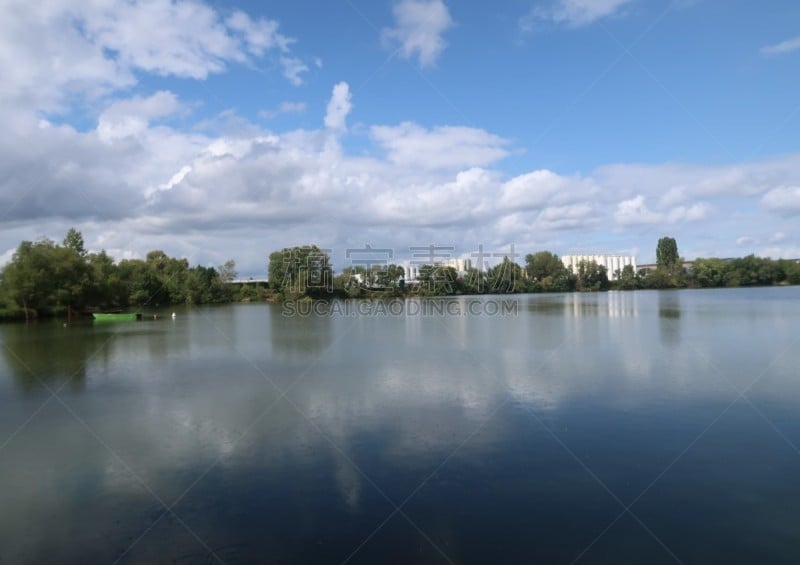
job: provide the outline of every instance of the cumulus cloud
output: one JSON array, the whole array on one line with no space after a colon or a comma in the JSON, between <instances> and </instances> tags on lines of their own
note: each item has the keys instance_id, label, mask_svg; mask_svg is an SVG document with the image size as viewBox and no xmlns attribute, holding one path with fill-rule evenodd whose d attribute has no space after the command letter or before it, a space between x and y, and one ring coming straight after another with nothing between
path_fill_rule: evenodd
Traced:
<instances>
[{"instance_id":1,"label":"cumulus cloud","mask_svg":"<svg viewBox=\"0 0 800 565\"><path fill-rule=\"evenodd\" d=\"M535 27L536 22L547 21L572 27L578 27L587 25L599 19L617 14L633 0L558 0L548 6L536 6L521 20L520 25L524 30L529 31Z\"/></svg>"},{"instance_id":2,"label":"cumulus cloud","mask_svg":"<svg viewBox=\"0 0 800 565\"><path fill-rule=\"evenodd\" d=\"M435 64L446 45L442 36L445 31L451 27L453 23L448 9L443 0L403 0L394 5L393 12L395 19L395 26L383 30L384 41L388 44L399 49L403 57L408 58L417 57L418 62L421 67L429 67Z\"/></svg>"},{"instance_id":3,"label":"cumulus cloud","mask_svg":"<svg viewBox=\"0 0 800 565\"><path fill-rule=\"evenodd\" d=\"M624 226L667 224L673 224L679 222L691 222L705 219L711 211L711 207L706 202L698 202L688 207L684 206L678 206L667 210L659 211L652 210L647 206L645 196L640 194L633 198L619 202L614 217L617 223Z\"/></svg>"},{"instance_id":4,"label":"cumulus cloud","mask_svg":"<svg viewBox=\"0 0 800 565\"><path fill-rule=\"evenodd\" d=\"M410 122L405 122L395 126L373 126L370 130L371 137L386 151L389 160L399 165L421 167L429 169L456 169L468 167L482 167L493 163L507 156L509 141L481 129L457 126L444 126L427 129Z\"/></svg>"},{"instance_id":5,"label":"cumulus cloud","mask_svg":"<svg viewBox=\"0 0 800 565\"><path fill-rule=\"evenodd\" d=\"M226 19L226 24L229 29L240 34L248 52L256 56L261 56L270 49L277 48L281 51L286 52L295 40L278 33L279 24L275 21L262 18L253 21L245 12L238 10Z\"/></svg>"},{"instance_id":6,"label":"cumulus cloud","mask_svg":"<svg viewBox=\"0 0 800 565\"><path fill-rule=\"evenodd\" d=\"M367 124L353 131L357 152L337 142L353 109L353 96L346 81L334 86L319 128L275 131L228 110L178 130L175 117L191 121L193 105L167 90L147 91L145 83L122 100L111 96L136 83L142 72L199 78L261 54L292 58L293 41L280 34L276 23L236 12L226 17L201 2L154 0L150 3L97 1L92 15L81 5L70 10L59 0L15 10L0 22L0 62L4 67L0 112L5 129L0 141L0 247L4 258L21 240L46 235L59 240L71 225L82 230L91 249L107 248L118 258L143 255L155 247L202 264L220 264L233 256L243 272L263 272L264 254L271 249L312 242L338 249L371 243L400 247L434 242L457 245L459 255L481 246L508 249L513 242L523 252L547 249L564 254L607 239L608 229L613 229L617 248L650 248L653 228L664 226L679 240L718 231L720 244L712 253L726 257L736 252L735 238L743 233L788 251L799 244L790 235L800 211L800 157L791 154L764 160L723 165L615 163L585 172L548 170L533 162L509 174L498 166L518 150L510 139L484 129L455 124L427 125L411 122ZM129 33L122 16L137 6L143 11L131 20L156 27L152 39L177 26L193 24L160 46L143 34L115 51L109 30ZM88 96L96 109L97 125L81 131L47 115L55 108L82 107ZM261 114L265 117L307 111L305 102L287 101ZM425 59L422 49L410 53Z\"/></svg>"},{"instance_id":7,"label":"cumulus cloud","mask_svg":"<svg viewBox=\"0 0 800 565\"><path fill-rule=\"evenodd\" d=\"M459 252L475 251L478 244L503 250L512 242L522 251L548 249L563 254L582 247L614 225L624 248L646 243L653 227L667 226L679 240L696 226L706 226L718 204L731 198L722 191L736 181L738 199L762 206L752 219L738 220L727 240L730 246L710 250L708 254L735 255L735 239L746 228L762 242L778 231L793 233L787 205L800 202L799 190L785 183L797 175L797 155L766 161L708 168L691 165L617 165L601 168L586 176L539 169L510 176L493 167L511 148L511 142L486 131L457 125L429 129L410 122L367 129L374 150L352 155L330 140L330 131L344 127L352 101L346 82L334 87L324 129L269 132L238 118L230 122L242 125L223 134L179 132L156 122L183 108L176 96L166 92L114 102L99 116L98 131L79 132L68 127L29 125L30 147L22 147L12 138L0 138L0 208L8 215L0 220L9 236L0 238L0 249L15 248L23 225L52 226L46 234L58 240L71 224L84 230L89 245L104 245L118 257L140 255L155 247L190 257L193 262L219 264L233 256L243 270L263 271L263 250L314 241L338 249L372 243L399 246L437 242L457 245ZM101 137L99 123L119 125L107 131L122 133L131 114L143 117L132 135ZM786 238L779 242L787 248L794 243ZM768 234L759 231L763 225L771 226Z\"/></svg>"},{"instance_id":8,"label":"cumulus cloud","mask_svg":"<svg viewBox=\"0 0 800 565\"><path fill-rule=\"evenodd\" d=\"M800 214L800 186L790 186L792 187L779 186L768 191L761 200L761 204L767 209L780 215L792 217Z\"/></svg>"},{"instance_id":9,"label":"cumulus cloud","mask_svg":"<svg viewBox=\"0 0 800 565\"><path fill-rule=\"evenodd\" d=\"M288 52L293 40L279 33L277 21L262 18L254 19L239 10L226 18L208 4L193 0L134 0L123 2L104 0L77 3L66 0L55 0L35 5L13 0L0 22L0 66L3 70L3 87L0 91L0 100L30 109L58 111L74 96L96 98L137 83L136 72L199 79L224 71L230 63L242 63L273 51L287 60L284 70L290 81L299 81L303 69Z\"/></svg>"},{"instance_id":10,"label":"cumulus cloud","mask_svg":"<svg viewBox=\"0 0 800 565\"><path fill-rule=\"evenodd\" d=\"M767 55L772 55L783 54L798 50L800 50L800 37L796 37L781 42L777 44L761 47L761 53Z\"/></svg>"},{"instance_id":11,"label":"cumulus cloud","mask_svg":"<svg viewBox=\"0 0 800 565\"><path fill-rule=\"evenodd\" d=\"M568 229L572 230L580 228L587 229L598 219L594 215L594 207L588 202L582 203L564 206L550 206L541 211L537 219L537 225L544 230L561 230Z\"/></svg>"},{"instance_id":12,"label":"cumulus cloud","mask_svg":"<svg viewBox=\"0 0 800 565\"><path fill-rule=\"evenodd\" d=\"M629 226L636 225L656 224L664 222L664 215L652 211L646 206L644 195L637 195L636 197L620 202L617 207L614 217L618 224Z\"/></svg>"},{"instance_id":13,"label":"cumulus cloud","mask_svg":"<svg viewBox=\"0 0 800 565\"><path fill-rule=\"evenodd\" d=\"M579 175L563 175L546 169L542 169L515 176L503 184L499 205L500 209L540 210L546 206L561 206L572 203L581 202L590 202L596 199L600 190L592 178L584 178Z\"/></svg>"},{"instance_id":14,"label":"cumulus cloud","mask_svg":"<svg viewBox=\"0 0 800 565\"><path fill-rule=\"evenodd\" d=\"M146 98L136 97L131 99L114 102L98 117L97 133L101 140L108 142L130 136L135 136L147 130L149 125L152 120L169 116L183 109L176 95L167 91L160 91Z\"/></svg>"},{"instance_id":15,"label":"cumulus cloud","mask_svg":"<svg viewBox=\"0 0 800 565\"><path fill-rule=\"evenodd\" d=\"M331 97L328 103L324 120L325 126L331 130L342 131L346 129L346 118L352 108L351 97L348 83L344 82L340 82L334 86Z\"/></svg>"}]
</instances>

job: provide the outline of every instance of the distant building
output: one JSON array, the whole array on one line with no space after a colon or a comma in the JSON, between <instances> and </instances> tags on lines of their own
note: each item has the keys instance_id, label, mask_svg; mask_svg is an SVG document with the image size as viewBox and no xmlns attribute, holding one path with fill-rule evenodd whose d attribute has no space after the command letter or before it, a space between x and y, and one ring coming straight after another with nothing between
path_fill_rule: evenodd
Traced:
<instances>
[{"instance_id":1,"label":"distant building","mask_svg":"<svg viewBox=\"0 0 800 565\"><path fill-rule=\"evenodd\" d=\"M449 259L437 262L434 266L449 267L454 268L459 276L465 276L472 267L472 260L467 258L468 259ZM404 269L404 278L406 282L411 281L417 281L419 278L419 274L420 268L425 266L426 264L406 262L402 265Z\"/></svg>"},{"instance_id":2,"label":"distant building","mask_svg":"<svg viewBox=\"0 0 800 565\"><path fill-rule=\"evenodd\" d=\"M403 267L404 269L404 279L407 281L414 281L418 280L419 276L419 265L414 265L406 263Z\"/></svg>"},{"instance_id":3,"label":"distant building","mask_svg":"<svg viewBox=\"0 0 800 565\"><path fill-rule=\"evenodd\" d=\"M468 258L464 259L449 259L440 263L440 265L447 267L451 267L455 269L458 274L462 276L466 274L468 270L472 268L472 263L471 259Z\"/></svg>"},{"instance_id":4,"label":"distant building","mask_svg":"<svg viewBox=\"0 0 800 565\"><path fill-rule=\"evenodd\" d=\"M628 256L608 254L596 254L594 255L569 255L561 256L561 259L566 268L571 270L573 273L577 273L578 265L582 260L588 262L592 261L606 268L609 280L616 280L617 276L617 271L621 271L626 265L631 265L635 273L637 271L635 256Z\"/></svg>"}]
</instances>

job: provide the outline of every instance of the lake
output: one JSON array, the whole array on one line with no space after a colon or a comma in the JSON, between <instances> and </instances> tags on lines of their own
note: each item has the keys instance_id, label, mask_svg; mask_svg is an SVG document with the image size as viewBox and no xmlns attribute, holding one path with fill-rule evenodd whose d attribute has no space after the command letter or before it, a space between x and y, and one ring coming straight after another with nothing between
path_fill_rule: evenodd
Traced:
<instances>
[{"instance_id":1,"label":"lake","mask_svg":"<svg viewBox=\"0 0 800 565\"><path fill-rule=\"evenodd\" d=\"M127 323L58 323L0 324L0 563L444 563L799 562L800 553L800 288L781 288L448 298L426 303L414 300L390 306L351 302L287 313L282 305L253 304L175 309L177 318Z\"/></svg>"}]
</instances>

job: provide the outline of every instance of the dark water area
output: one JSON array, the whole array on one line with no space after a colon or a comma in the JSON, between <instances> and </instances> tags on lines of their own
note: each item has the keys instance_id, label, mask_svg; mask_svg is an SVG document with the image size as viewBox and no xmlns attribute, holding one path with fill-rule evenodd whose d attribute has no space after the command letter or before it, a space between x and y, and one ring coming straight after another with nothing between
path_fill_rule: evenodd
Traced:
<instances>
[{"instance_id":1,"label":"dark water area","mask_svg":"<svg viewBox=\"0 0 800 565\"><path fill-rule=\"evenodd\" d=\"M280 305L243 305L179 309L175 320L63 325L61 321L0 325L0 564L33 563L658 563L663 562L798 563L800 550L800 287L727 290L443 298L450 308L431 316L405 302L392 310L338 308L286 317Z\"/></svg>"}]
</instances>

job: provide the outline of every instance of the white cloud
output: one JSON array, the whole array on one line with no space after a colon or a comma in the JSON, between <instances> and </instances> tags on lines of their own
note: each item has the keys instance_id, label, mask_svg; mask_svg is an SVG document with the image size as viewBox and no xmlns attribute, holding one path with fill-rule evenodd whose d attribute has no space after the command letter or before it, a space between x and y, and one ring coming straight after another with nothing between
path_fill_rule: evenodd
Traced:
<instances>
[{"instance_id":1,"label":"white cloud","mask_svg":"<svg viewBox=\"0 0 800 565\"><path fill-rule=\"evenodd\" d=\"M736 245L740 247L746 247L754 245L756 241L753 237L747 236L742 236L736 239Z\"/></svg>"},{"instance_id":2,"label":"white cloud","mask_svg":"<svg viewBox=\"0 0 800 565\"><path fill-rule=\"evenodd\" d=\"M263 56L266 51L276 48L283 52L287 52L294 40L278 33L279 22L266 19L253 20L244 12L237 10L226 20L226 24L229 29L239 33L242 37L248 52L255 56Z\"/></svg>"},{"instance_id":3,"label":"white cloud","mask_svg":"<svg viewBox=\"0 0 800 565\"><path fill-rule=\"evenodd\" d=\"M589 203L582 203L564 206L550 206L541 211L537 219L537 225L543 229L550 230L560 230L564 229L589 228L592 221L596 219L592 217L594 210L593 206Z\"/></svg>"},{"instance_id":4,"label":"white cloud","mask_svg":"<svg viewBox=\"0 0 800 565\"><path fill-rule=\"evenodd\" d=\"M7 249L4 253L0 254L0 268L1 268L12 260L13 256L17 249L12 247L12 248Z\"/></svg>"},{"instance_id":5,"label":"white cloud","mask_svg":"<svg viewBox=\"0 0 800 565\"><path fill-rule=\"evenodd\" d=\"M571 27L578 27L587 25L599 19L608 17L617 14L633 0L556 0L552 5L544 7L536 6L521 20L520 25L524 30L529 31L534 27L536 21L549 21Z\"/></svg>"},{"instance_id":6,"label":"white cloud","mask_svg":"<svg viewBox=\"0 0 800 565\"><path fill-rule=\"evenodd\" d=\"M503 184L499 202L501 207L505 209L523 209L542 208L554 194L567 189L568 179L548 170L539 170L516 176Z\"/></svg>"},{"instance_id":7,"label":"white cloud","mask_svg":"<svg viewBox=\"0 0 800 565\"><path fill-rule=\"evenodd\" d=\"M795 186L789 187L781 186L772 189L765 194L761 200L761 204L767 209L780 215L785 216L795 216L800 215L800 186Z\"/></svg>"},{"instance_id":8,"label":"white cloud","mask_svg":"<svg viewBox=\"0 0 800 565\"><path fill-rule=\"evenodd\" d=\"M443 0L402 0L392 8L395 19L395 27L383 29L383 38L390 45L398 47L404 59L416 56L421 67L430 67L434 64L446 46L442 35L453 23L448 9Z\"/></svg>"},{"instance_id":9,"label":"white cloud","mask_svg":"<svg viewBox=\"0 0 800 565\"><path fill-rule=\"evenodd\" d=\"M689 207L679 206L663 211L653 211L647 206L645 196L640 194L633 198L619 202L614 217L617 223L623 226L652 225L661 224L674 224L680 222L692 222L705 219L711 211L711 207L706 202L698 202Z\"/></svg>"},{"instance_id":10,"label":"white cloud","mask_svg":"<svg viewBox=\"0 0 800 565\"><path fill-rule=\"evenodd\" d=\"M222 72L227 60L244 61L248 44L243 44L231 35L215 10L205 4L189 1L158 0L151 2L109 2L99 10L86 10L80 23L85 27L87 37L95 44L116 53L118 60L125 66L163 75L172 75L201 79L211 73Z\"/></svg>"},{"instance_id":11,"label":"white cloud","mask_svg":"<svg viewBox=\"0 0 800 565\"><path fill-rule=\"evenodd\" d=\"M208 37L195 37L190 29L174 43L144 48L146 33L125 54L107 50L83 32L80 6L73 15L55 0L32 7L33 15L25 19L16 11L10 16L23 32L0 20L0 62L5 65L10 53L18 53L0 90L2 118L7 133L0 140L0 249L14 249L21 238L32 239L43 233L59 240L71 224L84 231L87 242L113 249L116 257L144 255L151 248L161 248L203 264L219 264L233 256L244 270L263 271L263 250L312 242L340 249L369 242L398 246L438 242L458 244L458 253L473 251L479 243L499 250L514 242L520 252L547 249L563 254L585 246L602 247L609 229L615 229L615 248L655 248L651 227L665 225L679 240L719 233L717 256L734 255L736 237L745 232L790 251L797 241L770 240L770 232L795 233L791 217L800 214L800 159L796 154L730 165L702 166L684 163L652 164L612 164L583 174L532 167L507 175L497 165L516 149L510 140L486 130L455 124L432 127L410 122L365 125L357 130L357 154L336 143L336 134L346 130L353 103L348 83L334 85L321 128L309 130L270 131L228 110L181 132L170 125L170 116L192 117L180 99L170 91L150 92L115 101L105 96L132 84L143 70L199 77L262 53L291 58L291 42L278 34L276 25L234 14L225 19L209 8L182 17L182 7L205 5L153 0L138 19L169 29L184 17L209 31ZM96 130L83 132L40 117L36 110L100 95L91 106L100 109ZM306 111L305 102L287 101L264 113L264 117ZM113 4L97 0L104 13L117 10ZM158 9L167 22L151 21ZM15 52L7 37L23 43ZM158 52L166 55L161 62L149 61Z\"/></svg>"},{"instance_id":12,"label":"white cloud","mask_svg":"<svg viewBox=\"0 0 800 565\"><path fill-rule=\"evenodd\" d=\"M104 141L108 142L130 136L135 136L147 130L151 120L173 115L183 109L175 94L167 91L160 91L146 98L136 97L131 99L115 102L110 106L99 116L97 128L98 136Z\"/></svg>"},{"instance_id":13,"label":"white cloud","mask_svg":"<svg viewBox=\"0 0 800 565\"><path fill-rule=\"evenodd\" d=\"M698 221L707 218L711 211L711 207L706 202L698 202L689 207L681 206L676 207L670 210L665 214L664 219L667 223L674 223L684 221Z\"/></svg>"},{"instance_id":14,"label":"white cloud","mask_svg":"<svg viewBox=\"0 0 800 565\"><path fill-rule=\"evenodd\" d=\"M282 56L280 59L280 63L283 69L284 76L293 86L302 86L303 80L301 75L309 70L309 67L299 59L295 57L290 57Z\"/></svg>"},{"instance_id":15,"label":"white cloud","mask_svg":"<svg viewBox=\"0 0 800 565\"><path fill-rule=\"evenodd\" d=\"M163 190L169 190L181 182L192 170L191 166L186 165L173 175L168 182L158 187Z\"/></svg>"},{"instance_id":16,"label":"white cloud","mask_svg":"<svg viewBox=\"0 0 800 565\"><path fill-rule=\"evenodd\" d=\"M671 207L682 203L687 199L686 187L682 186L671 187L670 190L659 199L659 207Z\"/></svg>"},{"instance_id":17,"label":"white cloud","mask_svg":"<svg viewBox=\"0 0 800 565\"><path fill-rule=\"evenodd\" d=\"M783 54L798 50L800 50L800 37L796 37L784 41L777 44L763 47L760 50L762 54L770 55Z\"/></svg>"},{"instance_id":18,"label":"white cloud","mask_svg":"<svg viewBox=\"0 0 800 565\"><path fill-rule=\"evenodd\" d=\"M346 129L346 118L352 108L351 97L349 86L346 82L340 82L334 86L331 97L328 103L324 120L325 126L331 130L342 131Z\"/></svg>"},{"instance_id":19,"label":"white cloud","mask_svg":"<svg viewBox=\"0 0 800 565\"><path fill-rule=\"evenodd\" d=\"M790 246L773 246L760 249L759 255L763 257L795 259L800 259L800 246L796 245Z\"/></svg>"},{"instance_id":20,"label":"white cloud","mask_svg":"<svg viewBox=\"0 0 800 565\"><path fill-rule=\"evenodd\" d=\"M405 166L422 167L428 169L456 169L487 166L507 156L509 141L480 129L465 127L444 126L427 129L410 122L405 122L395 126L373 126L370 130L371 137L386 150L388 159L394 163Z\"/></svg>"},{"instance_id":21,"label":"white cloud","mask_svg":"<svg viewBox=\"0 0 800 565\"><path fill-rule=\"evenodd\" d=\"M67 0L53 0L34 4L11 0L12 6L6 8L0 23L0 66L3 70L3 87L0 91L0 101L30 110L59 111L76 96L93 99L136 84L136 72L200 79L224 71L230 63L244 63L253 57L262 57L273 51L290 62L295 61L289 52L292 39L278 33L278 22L265 19L252 19L242 12L235 12L226 19L210 5L198 0L149 0L74 2ZM297 81L302 70L297 63L284 68L289 80Z\"/></svg>"},{"instance_id":22,"label":"white cloud","mask_svg":"<svg viewBox=\"0 0 800 565\"><path fill-rule=\"evenodd\" d=\"M664 222L664 215L652 211L646 206L644 195L638 195L631 199L620 202L617 207L614 217L617 223L626 226L654 224Z\"/></svg>"},{"instance_id":23,"label":"white cloud","mask_svg":"<svg viewBox=\"0 0 800 565\"><path fill-rule=\"evenodd\" d=\"M513 242L523 252L547 249L562 254L601 240L608 227L617 226L618 248L655 248L652 226L667 226L682 246L694 229L709 230L711 213L726 196L717 192L721 184L699 197L711 177L780 179L796 178L797 156L711 169L689 165L618 165L603 168L586 177L539 169L509 178L491 165L508 148L509 142L482 130L452 126L430 129L411 123L379 127L371 156L349 154L330 140L328 129L267 132L240 120L241 128L222 135L185 134L148 122L133 136L105 143L93 132L82 133L60 125L42 129L30 122L31 147L19 147L14 138L0 138L0 208L11 213L11 235L0 237L0 250L17 246L21 226L50 226L49 236L59 240L70 224L84 230L87 241L102 241L106 248L141 256L153 247L189 257L192 262L219 264L233 256L243 271L262 272L264 250L313 241L339 250L369 242L398 246L439 242L457 244L459 253L474 250L479 243L497 250ZM748 232L768 242L759 225L793 234L792 221L763 208L761 212L727 227L721 220L712 227L726 243L710 249L708 255L729 256L737 254L736 237ZM116 103L106 114L158 116L171 104L155 104L156 96ZM767 194L781 195L788 191L779 184L751 195L752 187L742 189L738 196L752 205ZM680 204L665 206L660 202L664 186L684 186ZM349 109L332 103L328 126L343 127ZM350 101L349 89L341 82L331 99ZM625 196L633 177L638 192Z\"/></svg>"}]
</instances>

